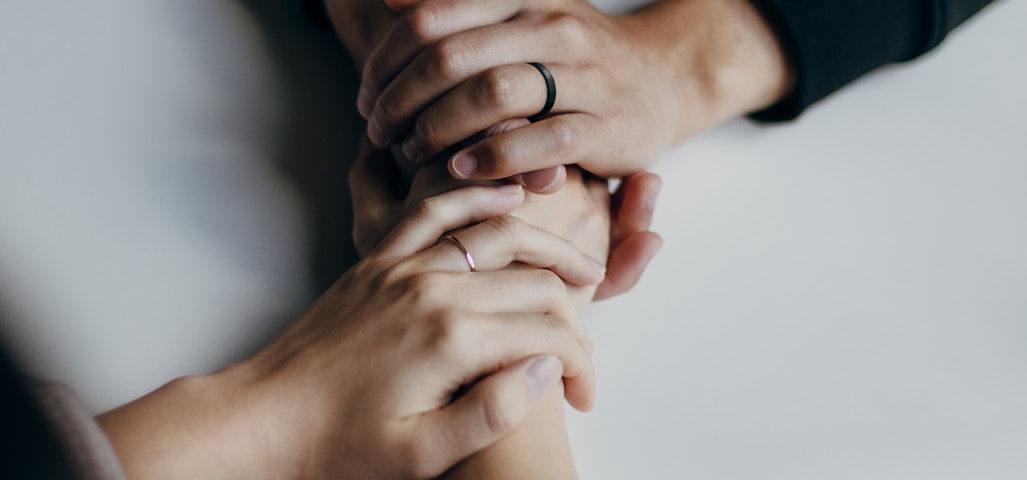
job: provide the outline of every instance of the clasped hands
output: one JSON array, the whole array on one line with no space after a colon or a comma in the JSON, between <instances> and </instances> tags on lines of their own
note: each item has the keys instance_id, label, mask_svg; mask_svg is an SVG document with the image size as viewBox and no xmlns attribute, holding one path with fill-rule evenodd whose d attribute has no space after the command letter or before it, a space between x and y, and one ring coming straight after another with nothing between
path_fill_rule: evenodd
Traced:
<instances>
[{"instance_id":1,"label":"clasped hands","mask_svg":"<svg viewBox=\"0 0 1027 480\"><path fill-rule=\"evenodd\" d=\"M98 417L130 478L433 478L512 432L543 399L564 395L574 407L587 411L594 401L594 375L590 358L591 345L580 318L587 302L629 290L661 243L648 229L659 179L645 172L626 177L611 199L606 181L564 164L587 163L589 158L570 142L537 166L557 180L538 184L547 174L536 175L516 165L527 158L509 158L508 170L493 169L476 180L496 180L482 184L454 183L448 162L426 162L434 153L413 155L422 166L403 195L392 190L397 174L394 161L385 150L367 149L350 174L356 217L353 235L364 258L273 341L255 355L215 373L181 378L134 402ZM519 110L498 110L425 136L424 152L445 148L443 143L479 126L488 133L477 146L501 143L541 129L591 128L586 114L532 124L514 117L531 115L526 106ZM461 252L453 243L438 240L453 232L474 256L478 271L471 274ZM571 95L557 101L552 120L576 108ZM533 195L501 178L518 174L525 187L538 187L549 195ZM570 78L574 64L536 57ZM373 33L373 21L356 37L394 42ZM385 10L380 18L395 23L395 15Z\"/></svg>"}]
</instances>

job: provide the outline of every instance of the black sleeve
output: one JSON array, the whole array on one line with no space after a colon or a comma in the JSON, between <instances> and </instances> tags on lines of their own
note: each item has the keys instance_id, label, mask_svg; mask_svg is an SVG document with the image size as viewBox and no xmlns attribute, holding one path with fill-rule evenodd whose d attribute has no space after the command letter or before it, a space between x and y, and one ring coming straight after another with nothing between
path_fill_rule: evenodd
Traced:
<instances>
[{"instance_id":1,"label":"black sleeve","mask_svg":"<svg viewBox=\"0 0 1027 480\"><path fill-rule=\"evenodd\" d=\"M790 95L769 108L750 116L758 121L783 121L795 118L807 107L862 75L882 65L914 59L938 45L947 33L988 4L992 0L752 0L775 30L796 72L796 85Z\"/></svg>"}]
</instances>

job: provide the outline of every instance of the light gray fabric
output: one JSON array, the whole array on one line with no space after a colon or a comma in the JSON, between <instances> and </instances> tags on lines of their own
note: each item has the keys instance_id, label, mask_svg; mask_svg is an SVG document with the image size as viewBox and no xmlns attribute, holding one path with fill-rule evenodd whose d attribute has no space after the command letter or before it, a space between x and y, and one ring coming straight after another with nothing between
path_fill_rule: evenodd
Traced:
<instances>
[{"instance_id":1,"label":"light gray fabric","mask_svg":"<svg viewBox=\"0 0 1027 480\"><path fill-rule=\"evenodd\" d=\"M41 409L45 413L55 432L68 454L70 464L81 480L123 480L127 478L106 435L72 389L60 383L33 379L29 385Z\"/></svg>"}]
</instances>

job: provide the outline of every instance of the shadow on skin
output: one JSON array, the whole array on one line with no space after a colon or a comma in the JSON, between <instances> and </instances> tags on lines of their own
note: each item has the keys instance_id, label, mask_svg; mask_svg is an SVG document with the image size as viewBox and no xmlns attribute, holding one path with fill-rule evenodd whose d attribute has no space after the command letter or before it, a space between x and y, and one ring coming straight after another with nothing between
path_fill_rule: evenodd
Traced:
<instances>
[{"instance_id":1,"label":"shadow on skin","mask_svg":"<svg viewBox=\"0 0 1027 480\"><path fill-rule=\"evenodd\" d=\"M268 144L273 150L268 157L276 159L276 168L298 188L311 224L313 293L323 291L358 259L352 241L352 210L347 182L348 171L358 151L360 134L365 127L356 110L355 101L359 78L352 61L327 25L319 25L298 1L284 2L278 0L236 0L252 17L260 29L262 45L275 73L281 102L280 122Z\"/></svg>"}]
</instances>

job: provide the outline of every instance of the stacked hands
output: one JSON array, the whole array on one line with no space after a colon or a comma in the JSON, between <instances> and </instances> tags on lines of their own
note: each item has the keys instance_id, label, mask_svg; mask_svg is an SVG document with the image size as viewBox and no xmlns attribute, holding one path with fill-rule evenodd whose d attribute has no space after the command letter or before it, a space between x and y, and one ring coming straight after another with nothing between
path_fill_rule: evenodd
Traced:
<instances>
[{"instance_id":1,"label":"stacked hands","mask_svg":"<svg viewBox=\"0 0 1027 480\"><path fill-rule=\"evenodd\" d=\"M761 49L769 35L746 0L663 0L628 16L611 16L580 0L329 0L326 4L340 37L364 71L357 107L368 120L367 134L373 146L362 153L350 175L355 215L354 240L363 259L260 353L211 375L181 378L138 400L98 417L130 478L566 478L576 477L563 425L563 399L583 411L595 402L590 340L580 320L588 302L630 290L662 243L649 229L660 179L642 170L673 144L729 116L772 103L787 86L785 68L747 71L737 65L774 66L780 54ZM615 193L609 194L608 177L622 177ZM550 72L556 85L548 85L542 72Z\"/></svg>"}]
</instances>

